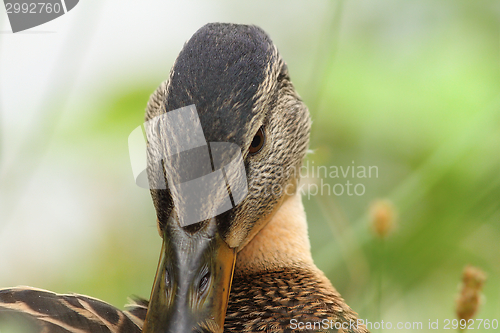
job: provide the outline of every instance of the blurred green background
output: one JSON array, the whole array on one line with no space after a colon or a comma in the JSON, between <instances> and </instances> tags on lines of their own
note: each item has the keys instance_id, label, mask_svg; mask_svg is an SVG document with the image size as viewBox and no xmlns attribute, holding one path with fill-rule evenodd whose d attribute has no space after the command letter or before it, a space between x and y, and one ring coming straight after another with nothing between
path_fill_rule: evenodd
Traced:
<instances>
[{"instance_id":1,"label":"blurred green background","mask_svg":"<svg viewBox=\"0 0 500 333\"><path fill-rule=\"evenodd\" d=\"M269 33L289 66L292 80L311 112L313 123L308 164L329 166L378 166L378 178L322 179L331 185L348 181L364 184L364 195L304 195L314 259L354 310L369 321L424 322L455 318L454 307L463 268L468 264L479 267L489 275L483 292L484 301L477 318L500 319L500 1L428 1L364 0L304 2L292 1L242 3L195 1L183 5L173 2L149 2L116 1L102 2L90 0L81 2L69 15L37 29L40 34L0 34L0 247L0 286L29 285L62 293L77 292L100 298L122 308L130 295L149 297L161 244L148 191L134 186L126 142L130 132L142 123L147 99L167 74L183 43L204 23L216 21L257 24ZM398 217L396 229L382 242L371 232L369 206L378 199L387 199L393 202ZM40 74L30 72L22 62L45 68ZM8 31L7 17L2 13L0 24ZM44 51L45 42L59 46ZM318 183L313 177L305 183Z\"/></svg>"}]
</instances>

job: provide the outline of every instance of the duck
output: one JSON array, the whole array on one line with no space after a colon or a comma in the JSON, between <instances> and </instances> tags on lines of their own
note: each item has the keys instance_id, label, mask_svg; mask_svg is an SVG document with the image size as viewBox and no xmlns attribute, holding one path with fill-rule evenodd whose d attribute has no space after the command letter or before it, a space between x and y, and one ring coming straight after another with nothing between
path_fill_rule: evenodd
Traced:
<instances>
[{"instance_id":1,"label":"duck","mask_svg":"<svg viewBox=\"0 0 500 333\"><path fill-rule=\"evenodd\" d=\"M174 194L181 173L187 171L162 156L160 151L171 149L162 139L148 141L148 162L147 171L149 184L163 180L167 186L149 186L156 213L158 230L162 240L162 249L150 300L137 299L123 311L99 300L78 294L60 294L28 287L0 289L0 322L14 318L21 319L36 332L176 332L337 332L362 333L369 332L324 274L313 262L304 207L299 189L299 169L308 150L311 122L308 109L296 91L290 79L287 65L266 32L257 26L225 23L209 23L200 28L185 44L174 63L167 80L160 85L148 101L145 117L146 123L187 106L194 106L207 146L215 147L214 143L229 143L237 146L238 172L224 174L227 180L232 177L243 177L246 187L245 196L235 201L236 191L228 186L220 186L230 193L232 206L218 214L212 203L221 201L220 190L213 190L198 211L212 207L212 211L194 222L182 223L182 210ZM150 129L168 137L164 122L158 121Z\"/></svg>"}]
</instances>

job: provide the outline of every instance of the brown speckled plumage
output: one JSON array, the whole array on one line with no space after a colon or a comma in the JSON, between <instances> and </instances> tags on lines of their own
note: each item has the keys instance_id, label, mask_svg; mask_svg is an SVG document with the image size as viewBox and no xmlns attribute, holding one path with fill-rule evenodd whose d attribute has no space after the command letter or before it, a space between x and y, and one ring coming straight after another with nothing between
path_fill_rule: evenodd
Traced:
<instances>
[{"instance_id":1,"label":"brown speckled plumage","mask_svg":"<svg viewBox=\"0 0 500 333\"><path fill-rule=\"evenodd\" d=\"M269 272L240 275L234 277L225 325L225 332L284 332L301 331L292 329L291 320L295 319L299 322L320 322L325 319L335 322L348 322L357 320L357 316L336 291L318 278L317 272L305 269L295 268L288 268ZM362 333L368 330L360 326L358 330L347 330L338 332Z\"/></svg>"}]
</instances>

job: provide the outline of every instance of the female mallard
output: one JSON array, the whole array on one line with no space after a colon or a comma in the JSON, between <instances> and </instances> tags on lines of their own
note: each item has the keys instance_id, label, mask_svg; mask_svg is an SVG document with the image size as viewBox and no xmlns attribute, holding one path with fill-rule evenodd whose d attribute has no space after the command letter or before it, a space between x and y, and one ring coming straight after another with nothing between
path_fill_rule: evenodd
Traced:
<instances>
[{"instance_id":1,"label":"female mallard","mask_svg":"<svg viewBox=\"0 0 500 333\"><path fill-rule=\"evenodd\" d=\"M298 172L308 146L310 123L308 111L290 81L286 64L265 32L254 26L215 23L206 25L196 32L181 51L170 73L170 78L151 95L146 112L146 120L150 120L167 112L195 104L206 142L229 142L240 146L249 193L233 208L212 218L186 226L182 226L171 188L152 187L151 193L157 214L159 232L163 239L162 253L150 302L141 301L122 312L103 302L80 295L60 295L28 288L14 288L0 291L0 314L11 314L27 318L38 332L141 332L265 332L320 331L368 332L364 326L357 324L357 316L347 305L325 276L313 263L307 231L306 217L300 196L297 192ZM162 163L161 177L168 184L183 171ZM162 160L157 155L165 143L160 140L159 149L148 149L150 159ZM150 185L156 166L150 163L148 169ZM160 126L155 129L160 133L166 130ZM219 200L211 195L210 200Z\"/></svg>"}]
</instances>

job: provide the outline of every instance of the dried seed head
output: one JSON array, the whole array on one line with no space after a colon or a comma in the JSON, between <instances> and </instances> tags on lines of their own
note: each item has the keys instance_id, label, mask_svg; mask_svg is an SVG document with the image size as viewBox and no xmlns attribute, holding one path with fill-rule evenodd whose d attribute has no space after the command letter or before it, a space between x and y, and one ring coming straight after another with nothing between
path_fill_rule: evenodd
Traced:
<instances>
[{"instance_id":1,"label":"dried seed head","mask_svg":"<svg viewBox=\"0 0 500 333\"><path fill-rule=\"evenodd\" d=\"M458 318L468 320L474 317L478 310L481 302L481 291L485 281L486 281L486 274L478 268L471 266L466 266L462 275L462 285L460 293L457 299L457 303L456 310Z\"/></svg>"},{"instance_id":2,"label":"dried seed head","mask_svg":"<svg viewBox=\"0 0 500 333\"><path fill-rule=\"evenodd\" d=\"M391 201L387 200L376 200L371 204L370 209L370 216L372 227L376 235L381 238L385 238L395 227L397 216L396 210L394 206Z\"/></svg>"}]
</instances>

